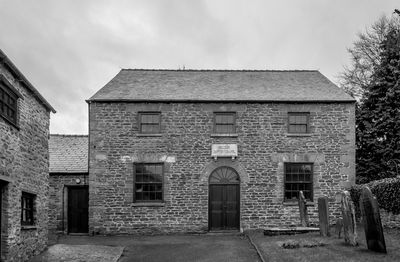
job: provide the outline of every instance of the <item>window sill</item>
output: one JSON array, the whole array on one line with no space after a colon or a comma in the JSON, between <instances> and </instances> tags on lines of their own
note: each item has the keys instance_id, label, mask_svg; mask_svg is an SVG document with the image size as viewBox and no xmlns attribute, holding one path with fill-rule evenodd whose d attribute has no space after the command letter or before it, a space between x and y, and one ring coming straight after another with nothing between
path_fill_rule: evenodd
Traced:
<instances>
[{"instance_id":1,"label":"window sill","mask_svg":"<svg viewBox=\"0 0 400 262\"><path fill-rule=\"evenodd\" d=\"M14 128L18 131L20 131L20 128L18 124L13 122L14 121L11 121L2 115L0 115L2 118L3 119Z\"/></svg>"},{"instance_id":2,"label":"window sill","mask_svg":"<svg viewBox=\"0 0 400 262\"><path fill-rule=\"evenodd\" d=\"M310 137L313 135L310 133L287 133L286 136L289 137Z\"/></svg>"},{"instance_id":3,"label":"window sill","mask_svg":"<svg viewBox=\"0 0 400 262\"><path fill-rule=\"evenodd\" d=\"M132 203L132 207L165 207L165 203L163 202L139 202L135 203Z\"/></svg>"},{"instance_id":4,"label":"window sill","mask_svg":"<svg viewBox=\"0 0 400 262\"><path fill-rule=\"evenodd\" d=\"M298 201L289 202L289 201L287 202L283 202L283 206L296 206L300 205L298 203ZM315 203L313 202L308 202L307 201L306 206L315 206Z\"/></svg>"},{"instance_id":5,"label":"window sill","mask_svg":"<svg viewBox=\"0 0 400 262\"><path fill-rule=\"evenodd\" d=\"M163 135L158 133L156 134L137 134L138 137L160 137Z\"/></svg>"},{"instance_id":6,"label":"window sill","mask_svg":"<svg viewBox=\"0 0 400 262\"><path fill-rule=\"evenodd\" d=\"M238 134L236 133L228 134L224 134L220 133L222 134L216 133L214 133L209 136L214 137L238 137Z\"/></svg>"},{"instance_id":7,"label":"window sill","mask_svg":"<svg viewBox=\"0 0 400 262\"><path fill-rule=\"evenodd\" d=\"M34 225L22 225L21 228L21 230L35 230L38 228Z\"/></svg>"}]
</instances>

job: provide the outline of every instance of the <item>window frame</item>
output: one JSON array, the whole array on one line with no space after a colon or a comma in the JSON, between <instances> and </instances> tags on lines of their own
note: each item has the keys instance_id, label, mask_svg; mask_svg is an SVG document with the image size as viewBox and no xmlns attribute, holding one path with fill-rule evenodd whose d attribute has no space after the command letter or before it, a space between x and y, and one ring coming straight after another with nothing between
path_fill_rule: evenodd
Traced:
<instances>
[{"instance_id":1,"label":"window frame","mask_svg":"<svg viewBox=\"0 0 400 262\"><path fill-rule=\"evenodd\" d=\"M309 134L310 132L310 112L288 112L287 121L288 124L287 131L290 134ZM294 123L292 124L290 121L290 116L306 116L306 123ZM292 132L290 129L291 125L302 125L306 125L306 131L304 132Z\"/></svg>"},{"instance_id":2,"label":"window frame","mask_svg":"<svg viewBox=\"0 0 400 262\"><path fill-rule=\"evenodd\" d=\"M137 163L133 163L133 203L163 203L164 201L164 189L165 185L164 181L165 169L165 164L162 162L135 162ZM139 165L144 165L142 166L149 165L160 165L161 167L161 183L151 183L147 182L147 184L156 184L161 184L161 200L155 199L157 200L138 200L136 197L136 183L137 185L136 176L136 166ZM146 184L146 183L141 182L141 184Z\"/></svg>"},{"instance_id":3,"label":"window frame","mask_svg":"<svg viewBox=\"0 0 400 262\"><path fill-rule=\"evenodd\" d=\"M6 109L7 110L12 110L14 113L14 118L11 118L8 113L3 113L1 107L0 110L0 116L4 119L9 123L18 128L18 121L19 115L18 104L18 100L20 96L8 82L4 77L0 75L0 101ZM6 101L7 99L3 98L2 92L3 93L8 96L8 99L8 100L12 99L14 101L13 105L9 103L9 101Z\"/></svg>"},{"instance_id":4,"label":"window frame","mask_svg":"<svg viewBox=\"0 0 400 262\"><path fill-rule=\"evenodd\" d=\"M310 199L306 198L306 200L310 202L314 202L314 163L310 162L284 162L284 177L283 192L283 196L284 202L295 202L299 199L295 200L287 199L286 196L286 192L287 176L287 167L291 165L310 165L311 167L311 171L310 180L309 182L301 181L303 182L296 181L298 182L291 182L291 184L311 184L310 195ZM304 190L302 190L303 192L304 194Z\"/></svg>"},{"instance_id":5,"label":"window frame","mask_svg":"<svg viewBox=\"0 0 400 262\"><path fill-rule=\"evenodd\" d=\"M231 111L215 111L217 112L213 112L213 133L216 134L235 134L237 129L237 123L236 125L237 116L237 112ZM217 124L217 115L232 115L233 117L233 123L231 124ZM217 129L217 125L232 125L233 127L233 128L232 132L218 132Z\"/></svg>"},{"instance_id":6,"label":"window frame","mask_svg":"<svg viewBox=\"0 0 400 262\"><path fill-rule=\"evenodd\" d=\"M34 226L35 224L35 207L36 195L31 193L26 192L22 192L21 197L21 226ZM24 213L27 212L31 218L31 221L28 221L24 220ZM25 207L24 209L24 199L26 199L30 200L30 204L29 207ZM25 214L25 217L27 217L27 214Z\"/></svg>"},{"instance_id":7,"label":"window frame","mask_svg":"<svg viewBox=\"0 0 400 262\"><path fill-rule=\"evenodd\" d=\"M138 112L138 129L140 134L151 134L149 135L156 134L161 134L161 112L159 111L145 111L141 112ZM157 124L153 124L156 126L158 126L158 131L156 132L143 132L142 127L143 123L142 122L142 116L144 116L145 115L157 115L159 118L159 120ZM149 125L148 123L145 124Z\"/></svg>"}]
</instances>

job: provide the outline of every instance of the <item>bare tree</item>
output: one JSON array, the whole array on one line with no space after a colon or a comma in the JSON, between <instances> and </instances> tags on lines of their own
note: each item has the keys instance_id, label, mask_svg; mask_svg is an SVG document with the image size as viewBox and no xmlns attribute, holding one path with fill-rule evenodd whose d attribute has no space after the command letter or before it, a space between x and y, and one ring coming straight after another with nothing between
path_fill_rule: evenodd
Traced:
<instances>
[{"instance_id":1,"label":"bare tree","mask_svg":"<svg viewBox=\"0 0 400 262\"><path fill-rule=\"evenodd\" d=\"M358 39L353 43L353 47L347 49L351 57L351 63L349 66L345 66L343 71L338 76L339 85L347 92L353 96L358 100L361 98L364 88L370 84L371 78L375 68L377 68L380 64L380 53L382 50L382 43L390 29L394 27L400 28L400 20L398 16L393 16L391 18L383 16L364 32L358 34Z\"/></svg>"}]
</instances>

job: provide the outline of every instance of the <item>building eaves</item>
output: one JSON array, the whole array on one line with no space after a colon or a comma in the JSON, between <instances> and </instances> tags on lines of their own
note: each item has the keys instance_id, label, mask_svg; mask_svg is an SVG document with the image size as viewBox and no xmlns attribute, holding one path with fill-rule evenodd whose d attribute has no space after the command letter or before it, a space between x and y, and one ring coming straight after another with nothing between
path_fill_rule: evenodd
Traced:
<instances>
[{"instance_id":1,"label":"building eaves","mask_svg":"<svg viewBox=\"0 0 400 262\"><path fill-rule=\"evenodd\" d=\"M54 113L56 113L56 111L49 103L39 92L27 79L19 70L14 64L6 55L0 48L0 62L7 66L12 73L21 83L25 85L25 87L33 93L46 108L50 111Z\"/></svg>"}]
</instances>

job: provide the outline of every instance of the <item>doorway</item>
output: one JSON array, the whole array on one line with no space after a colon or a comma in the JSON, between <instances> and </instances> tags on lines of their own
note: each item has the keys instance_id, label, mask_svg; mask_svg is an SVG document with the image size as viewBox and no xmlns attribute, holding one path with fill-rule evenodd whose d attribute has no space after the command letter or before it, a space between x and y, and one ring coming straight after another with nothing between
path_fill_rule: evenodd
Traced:
<instances>
[{"instance_id":1,"label":"doorway","mask_svg":"<svg viewBox=\"0 0 400 262\"><path fill-rule=\"evenodd\" d=\"M81 186L79 187L68 187L68 233L88 233L88 186Z\"/></svg>"},{"instance_id":2,"label":"doorway","mask_svg":"<svg viewBox=\"0 0 400 262\"><path fill-rule=\"evenodd\" d=\"M227 167L219 167L211 173L209 180L209 230L238 230L240 227L240 181L239 176L233 168Z\"/></svg>"}]
</instances>

